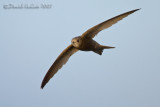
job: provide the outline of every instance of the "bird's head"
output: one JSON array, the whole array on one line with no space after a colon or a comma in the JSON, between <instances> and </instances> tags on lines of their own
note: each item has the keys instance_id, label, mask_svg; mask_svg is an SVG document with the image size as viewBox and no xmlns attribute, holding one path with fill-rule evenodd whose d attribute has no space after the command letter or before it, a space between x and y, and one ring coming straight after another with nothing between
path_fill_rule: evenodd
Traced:
<instances>
[{"instance_id":1,"label":"bird's head","mask_svg":"<svg viewBox=\"0 0 160 107\"><path fill-rule=\"evenodd\" d=\"M75 48L79 48L81 45L82 44L82 40L80 36L73 38L71 42L72 44Z\"/></svg>"}]
</instances>

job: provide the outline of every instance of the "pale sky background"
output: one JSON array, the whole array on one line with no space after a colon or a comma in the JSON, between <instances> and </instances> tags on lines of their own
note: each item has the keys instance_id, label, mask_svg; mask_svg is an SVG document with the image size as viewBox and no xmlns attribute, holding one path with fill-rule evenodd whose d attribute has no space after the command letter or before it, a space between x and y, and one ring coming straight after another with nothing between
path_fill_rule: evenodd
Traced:
<instances>
[{"instance_id":1,"label":"pale sky background","mask_svg":"<svg viewBox=\"0 0 160 107\"><path fill-rule=\"evenodd\" d=\"M25 1L19 0L1 0L0 3L0 107L160 107L160 27L160 0L78 0L29 0ZM115 49L105 50L101 56L92 52L79 52L72 56L68 62L49 82L43 89L40 89L41 82L47 71L57 57L70 43L72 38L80 35L89 28L108 19L120 14L137 8L141 8L141 10L136 12L109 28L99 33L95 40L104 45L115 46ZM4 9L3 6L10 4L16 5L23 4L34 4L39 6L42 4L51 4L53 8L47 9Z\"/></svg>"}]
</instances>

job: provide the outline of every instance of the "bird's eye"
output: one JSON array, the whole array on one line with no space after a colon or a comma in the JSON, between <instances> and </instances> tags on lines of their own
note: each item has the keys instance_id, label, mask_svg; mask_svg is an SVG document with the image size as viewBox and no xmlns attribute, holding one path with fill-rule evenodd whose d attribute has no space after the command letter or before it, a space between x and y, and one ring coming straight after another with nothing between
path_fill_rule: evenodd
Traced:
<instances>
[{"instance_id":1,"label":"bird's eye","mask_svg":"<svg viewBox=\"0 0 160 107\"><path fill-rule=\"evenodd\" d=\"M79 42L79 40L76 41Z\"/></svg>"}]
</instances>

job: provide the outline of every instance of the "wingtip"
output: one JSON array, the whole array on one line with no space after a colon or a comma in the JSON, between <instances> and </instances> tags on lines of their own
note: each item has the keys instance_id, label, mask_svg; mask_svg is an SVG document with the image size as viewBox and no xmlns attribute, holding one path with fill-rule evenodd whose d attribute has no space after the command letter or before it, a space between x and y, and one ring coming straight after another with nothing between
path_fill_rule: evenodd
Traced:
<instances>
[{"instance_id":1,"label":"wingtip","mask_svg":"<svg viewBox=\"0 0 160 107\"><path fill-rule=\"evenodd\" d=\"M133 13L141 9L142 8L137 8L139 9L135 9L128 12L130 13Z\"/></svg>"},{"instance_id":2,"label":"wingtip","mask_svg":"<svg viewBox=\"0 0 160 107\"><path fill-rule=\"evenodd\" d=\"M141 10L141 8L136 9L139 10Z\"/></svg>"},{"instance_id":3,"label":"wingtip","mask_svg":"<svg viewBox=\"0 0 160 107\"><path fill-rule=\"evenodd\" d=\"M137 11L142 9L140 8L136 9L133 11Z\"/></svg>"},{"instance_id":4,"label":"wingtip","mask_svg":"<svg viewBox=\"0 0 160 107\"><path fill-rule=\"evenodd\" d=\"M43 84L42 83L40 88L43 89L45 85Z\"/></svg>"},{"instance_id":5,"label":"wingtip","mask_svg":"<svg viewBox=\"0 0 160 107\"><path fill-rule=\"evenodd\" d=\"M43 80L41 84L41 87L39 88L43 89L46 84L47 83Z\"/></svg>"}]
</instances>

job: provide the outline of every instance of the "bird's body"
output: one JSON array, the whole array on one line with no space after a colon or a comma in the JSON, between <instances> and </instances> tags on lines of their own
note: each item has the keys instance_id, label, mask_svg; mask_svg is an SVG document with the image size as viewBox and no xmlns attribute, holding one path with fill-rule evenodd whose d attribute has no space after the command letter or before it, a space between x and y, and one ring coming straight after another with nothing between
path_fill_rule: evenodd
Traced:
<instances>
[{"instance_id":1,"label":"bird's body","mask_svg":"<svg viewBox=\"0 0 160 107\"><path fill-rule=\"evenodd\" d=\"M99 32L111 26L119 21L124 18L138 10L140 9L136 9L131 11L130 11L119 15L103 22L89 29L84 33L80 36L73 38L70 45L64 50L63 51L58 57L52 65L45 76L42 82L41 87L42 89L46 84L54 75L68 60L70 57L72 55L78 51L78 50L85 51L92 51L100 55L102 55L103 50L106 49L115 48L110 46L105 46L101 45L94 40L93 39Z\"/></svg>"},{"instance_id":2,"label":"bird's body","mask_svg":"<svg viewBox=\"0 0 160 107\"><path fill-rule=\"evenodd\" d=\"M91 38L81 38L81 36L79 36L72 39L72 45L79 50L84 51L92 51L100 55L102 54L103 49L106 49L113 48L115 47L105 46L101 45Z\"/></svg>"}]
</instances>

